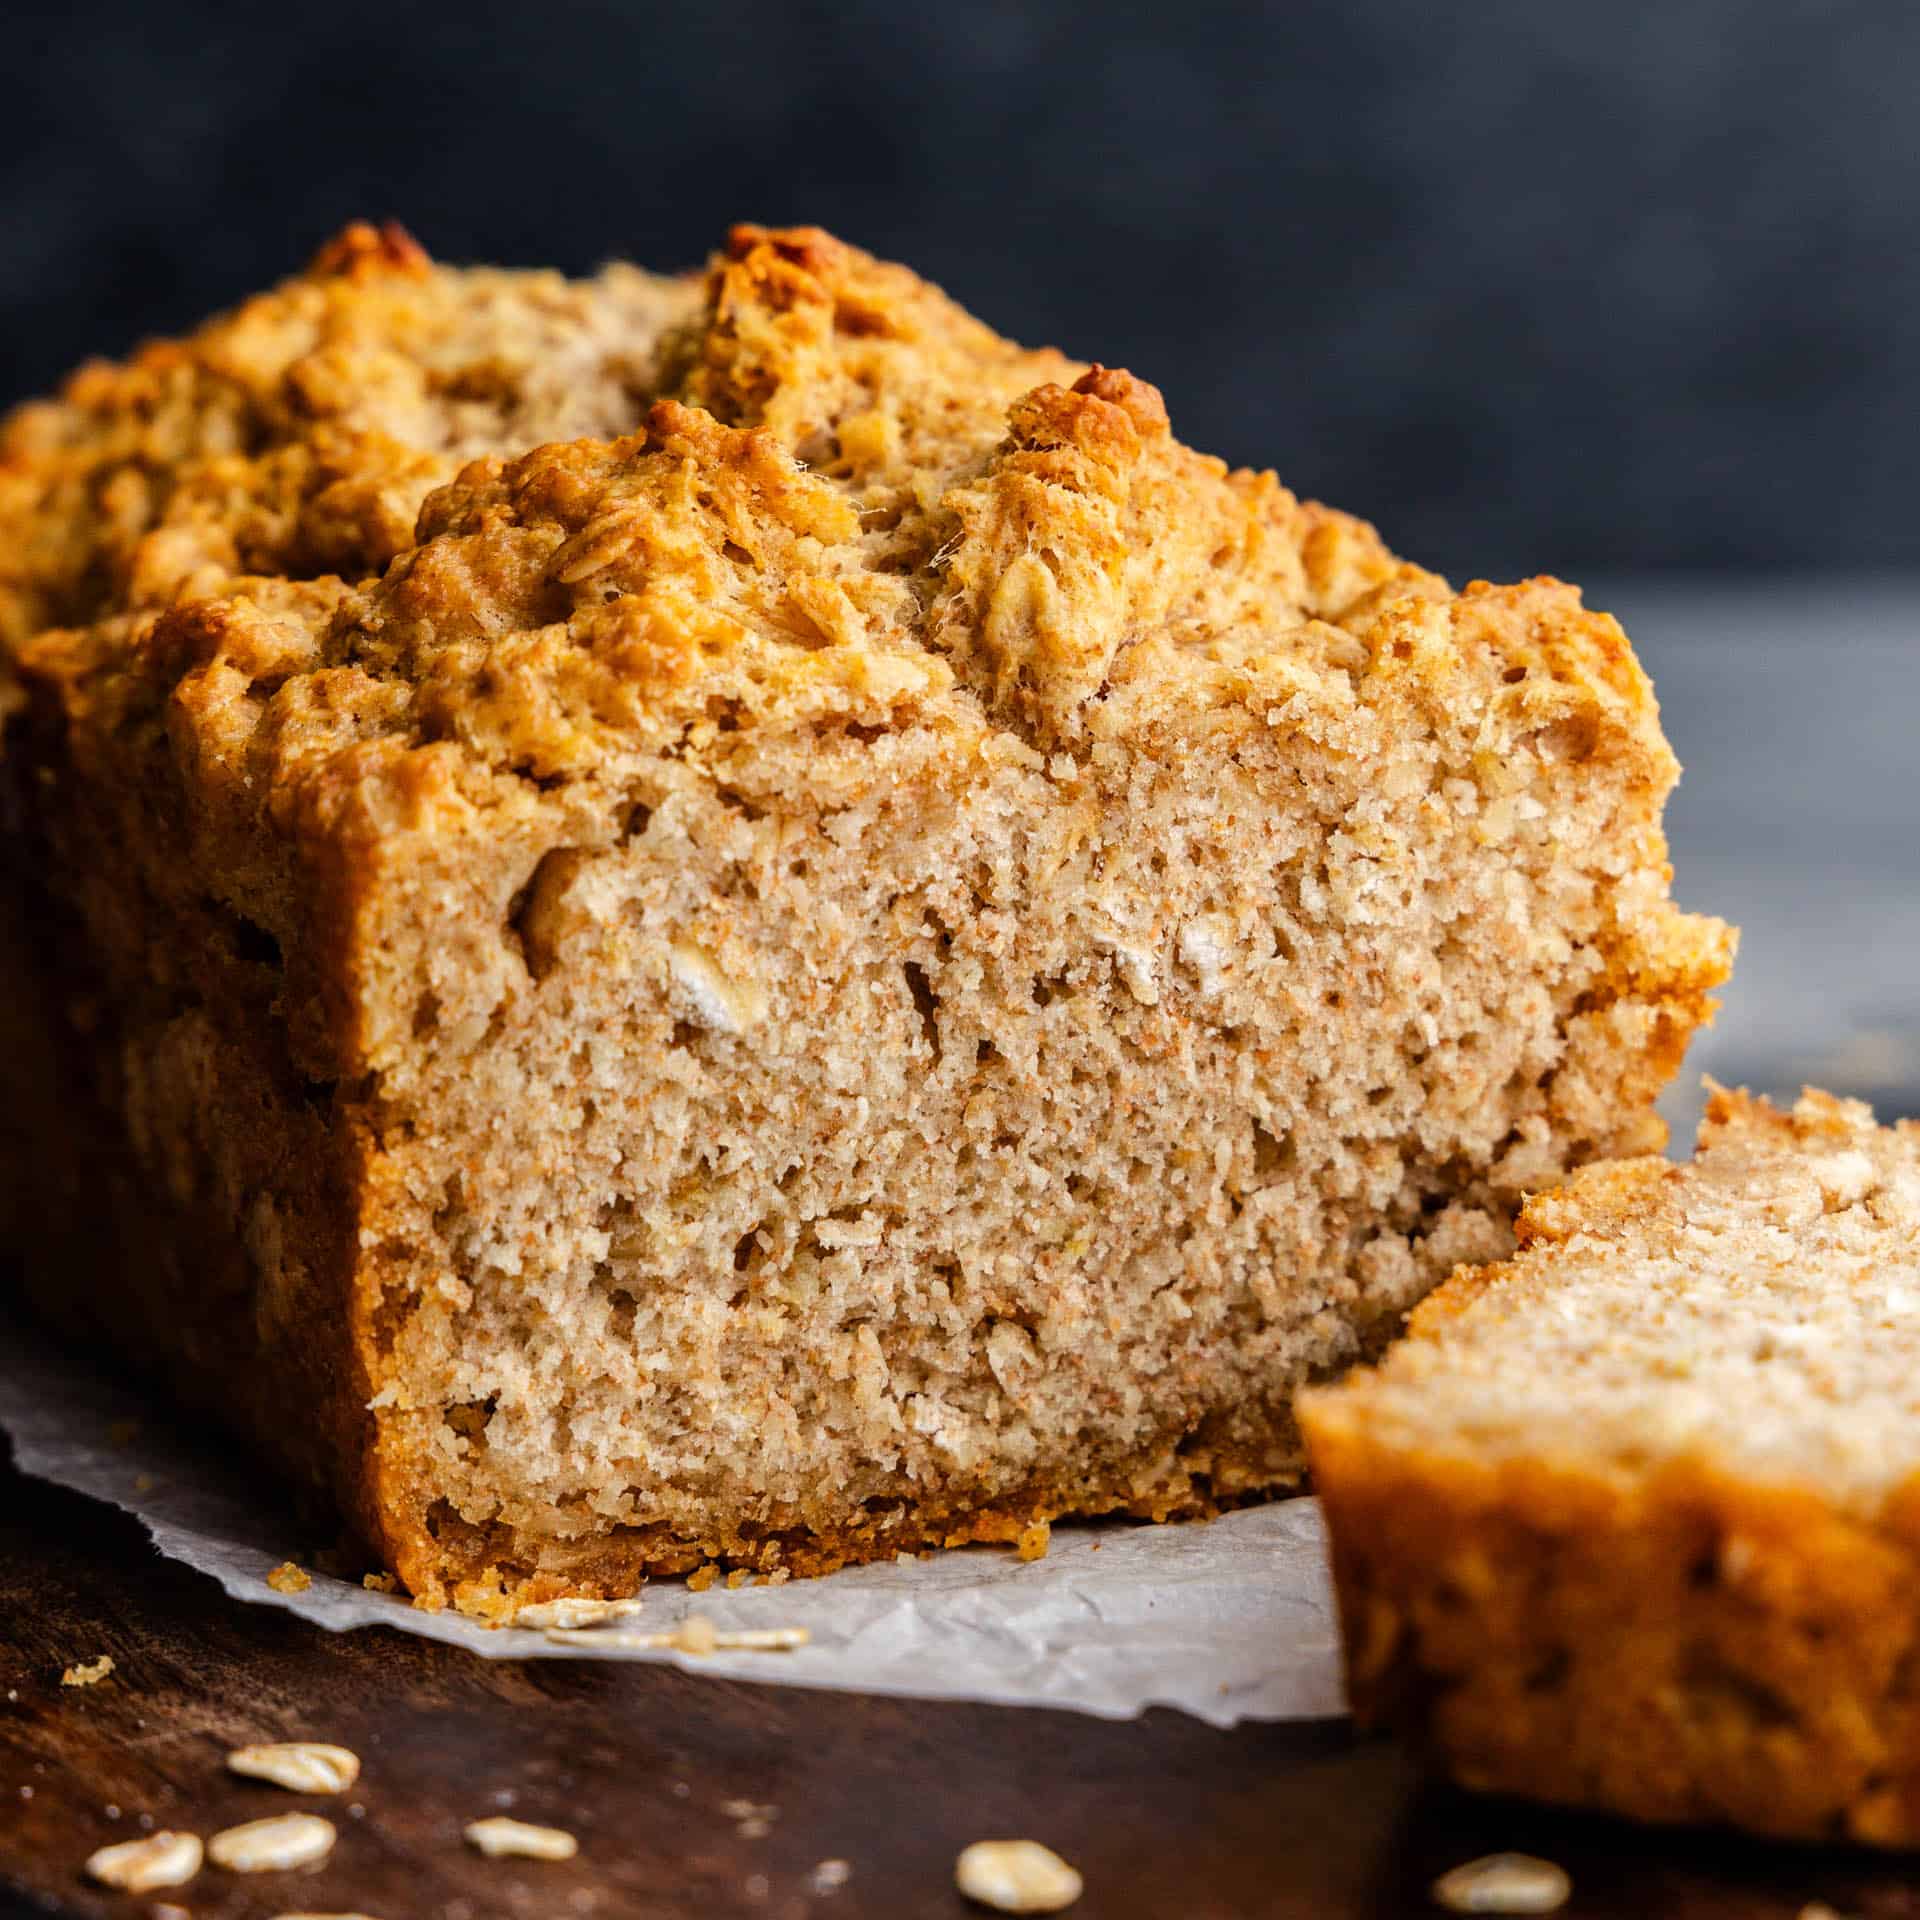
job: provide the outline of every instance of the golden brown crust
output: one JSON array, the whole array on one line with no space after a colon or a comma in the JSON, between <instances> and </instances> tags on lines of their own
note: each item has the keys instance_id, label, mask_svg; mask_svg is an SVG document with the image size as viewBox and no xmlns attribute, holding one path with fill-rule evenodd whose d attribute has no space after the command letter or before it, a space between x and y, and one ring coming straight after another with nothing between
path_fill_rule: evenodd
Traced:
<instances>
[{"instance_id":1,"label":"golden brown crust","mask_svg":"<svg viewBox=\"0 0 1920 1920\"><path fill-rule=\"evenodd\" d=\"M1364 1724L1412 1732L1465 1785L1667 1822L1728 1823L1773 1836L1909 1847L1920 1841L1920 1555L1912 1531L1862 1525L1804 1487L1755 1485L1681 1463L1634 1482L1537 1459L1488 1466L1371 1443L1362 1426L1326 1424L1304 1411L1316 1484L1327 1507L1354 1709Z\"/></svg>"},{"instance_id":2,"label":"golden brown crust","mask_svg":"<svg viewBox=\"0 0 1920 1920\"><path fill-rule=\"evenodd\" d=\"M156 1375L227 1430L238 1430L306 1487L319 1490L371 1542L390 1548L376 1487L366 1344L341 1310L355 1265L355 1142L335 1131L287 1062L268 1008L271 986L259 964L203 955L220 970L219 1019L160 993L144 1006L108 989L89 964L81 927L8 848L0 860L0 1041L7 1051L9 1110L0 1131L0 1243L20 1258L28 1292L54 1322L113 1347L146 1379Z\"/></svg>"},{"instance_id":3,"label":"golden brown crust","mask_svg":"<svg viewBox=\"0 0 1920 1920\"><path fill-rule=\"evenodd\" d=\"M47 627L218 592L235 573L367 575L408 545L419 498L476 453L546 438L620 430L637 417L632 396L652 384L654 342L689 306L692 289L622 268L577 285L549 275L435 268L401 228L353 227L322 251L305 274L213 321L187 341L150 343L122 365L92 362L73 376L57 399L21 407L0 426L0 653Z\"/></svg>"},{"instance_id":4,"label":"golden brown crust","mask_svg":"<svg viewBox=\"0 0 1920 1920\"><path fill-rule=\"evenodd\" d=\"M704 1566L812 1577L906 1553L982 1544L1013 1545L1061 1519L1111 1515L1151 1523L1205 1519L1299 1486L1303 1476L1297 1427L1290 1406L1245 1407L1189 1430L1171 1429L1145 1446L1085 1457L1067 1471L1039 1471L1018 1488L954 1488L934 1497L891 1502L854 1523L779 1526L723 1524L697 1535L665 1526L617 1527L532 1560L527 1541L507 1525L474 1526L441 1506L431 1513L431 1529L397 1530L392 1521L405 1508L383 1495L379 1538L417 1605L435 1609L446 1605L482 1618L506 1618L518 1606L562 1594L620 1597L635 1593L647 1578L691 1573Z\"/></svg>"},{"instance_id":5,"label":"golden brown crust","mask_svg":"<svg viewBox=\"0 0 1920 1920\"><path fill-rule=\"evenodd\" d=\"M1701 1151L1738 1156L1710 1206L1691 1197L1702 1176L1653 1156L1591 1165L1521 1210L1514 1260L1459 1271L1411 1315L1408 1343L1381 1371L1305 1397L1300 1414L1315 1483L1327 1512L1353 1708L1363 1723L1411 1733L1465 1785L1670 1822L1731 1824L1773 1836L1912 1847L1920 1838L1920 1477L1904 1476L1870 1498L1809 1468L1756 1470L1696 1439L1673 1449L1649 1416L1628 1452L1601 1436L1469 1440L1421 1407L1421 1382L1446 1380L1455 1343L1510 1316L1561 1314L1583 1327L1584 1304L1553 1299L1555 1262L1591 1259L1594 1246L1638 1230L1720 1260L1732 1233L1751 1237L1743 1259L1761 1273L1782 1255L1781 1223L1861 1202L1889 1269L1912 1257L1915 1216L1900 1167L1914 1158L1913 1129L1876 1131L1861 1104L1810 1092L1792 1112L1714 1087ZM1728 1409L1730 1421L1762 1429L1775 1411L1761 1399ZM1691 1335L1674 1329L1664 1365L1685 1380ZM1610 1337L1597 1321L1583 1336L1594 1352ZM1544 1361L1551 1391L1577 1392ZM1788 1181L1809 1168L1804 1197ZM1810 1320L1789 1330L1817 1341Z\"/></svg>"},{"instance_id":6,"label":"golden brown crust","mask_svg":"<svg viewBox=\"0 0 1920 1920\"><path fill-rule=\"evenodd\" d=\"M524 353L552 346L492 314L536 301L509 277L484 301L462 276L426 267L405 237L350 231L301 279L181 345L75 377L64 403L24 411L9 422L0 516L17 559L0 595L0 635L20 649L47 626L173 604L198 640L118 649L121 672L162 677L225 657L205 636L206 608L247 604L250 574L366 576L415 543L406 565L323 628L244 664L273 684L346 667L420 688L452 642L538 634L544 652L520 674L547 685L583 654L612 702L565 772L607 755L689 679L722 676L742 646L768 649L767 708L821 648L950 660L998 720L1044 736L1072 737L1123 650L1152 635L1182 650L1251 639L1311 670L1462 673L1482 645L1584 754L1611 720L1670 778L1648 688L1616 626L1552 582L1465 590L1446 647L1433 624L1445 583L1388 555L1368 527L1289 496L1269 474L1233 473L1173 440L1159 394L1129 374L1012 347L911 276L811 231L739 230L711 275L705 312L662 344L650 414L640 366L598 367L601 411L645 420L645 433L485 460L411 518L433 475L449 477L461 445L515 445L559 422L525 369L480 421L463 402L498 371L475 356L502 332ZM632 288L568 290L580 335L608 325L599 308L671 314L674 289L634 276ZM412 737L459 737L462 714L494 697L441 683ZM380 643L383 628L440 628L429 651ZM243 458L213 448L265 441Z\"/></svg>"}]
</instances>

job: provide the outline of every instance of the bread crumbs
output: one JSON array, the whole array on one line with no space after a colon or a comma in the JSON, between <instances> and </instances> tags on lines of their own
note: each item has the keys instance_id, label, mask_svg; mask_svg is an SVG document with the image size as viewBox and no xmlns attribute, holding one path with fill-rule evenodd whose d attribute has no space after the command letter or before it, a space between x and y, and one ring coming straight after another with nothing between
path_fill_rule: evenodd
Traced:
<instances>
[{"instance_id":1,"label":"bread crumbs","mask_svg":"<svg viewBox=\"0 0 1920 1920\"><path fill-rule=\"evenodd\" d=\"M712 1587L718 1578L719 1568L711 1562L702 1566L689 1576L687 1582L688 1590L692 1592L703 1592Z\"/></svg>"},{"instance_id":2,"label":"bread crumbs","mask_svg":"<svg viewBox=\"0 0 1920 1920\"><path fill-rule=\"evenodd\" d=\"M275 1591L285 1594L295 1594L307 1591L312 1585L311 1575L293 1562L287 1561L274 1568L266 1577L266 1584Z\"/></svg>"},{"instance_id":3,"label":"bread crumbs","mask_svg":"<svg viewBox=\"0 0 1920 1920\"><path fill-rule=\"evenodd\" d=\"M114 1671L116 1664L110 1655L103 1654L94 1660L67 1667L62 1673L61 1682L62 1687L87 1687L97 1684Z\"/></svg>"},{"instance_id":4,"label":"bread crumbs","mask_svg":"<svg viewBox=\"0 0 1920 1920\"><path fill-rule=\"evenodd\" d=\"M398 1580L393 1574L385 1572L373 1572L363 1576L361 1582L365 1590L391 1594L398 1590Z\"/></svg>"}]
</instances>

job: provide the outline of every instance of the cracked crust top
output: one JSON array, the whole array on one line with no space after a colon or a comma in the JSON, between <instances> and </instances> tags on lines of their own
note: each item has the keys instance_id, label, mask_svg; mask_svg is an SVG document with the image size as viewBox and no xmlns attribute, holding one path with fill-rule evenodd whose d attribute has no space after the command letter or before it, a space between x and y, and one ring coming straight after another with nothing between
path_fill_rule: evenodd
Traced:
<instances>
[{"instance_id":1,"label":"cracked crust top","mask_svg":"<svg viewBox=\"0 0 1920 1920\"><path fill-rule=\"evenodd\" d=\"M150 343L124 364L90 363L71 378L59 398L19 408L0 429L0 645L17 647L38 631L221 592L236 575L365 577L409 545L420 497L483 451L628 430L644 408L658 335L692 309L696 286L618 266L576 284L554 274L437 268L401 229L355 226L324 248L304 274L213 321L186 341Z\"/></svg>"},{"instance_id":2,"label":"cracked crust top","mask_svg":"<svg viewBox=\"0 0 1920 1920\"><path fill-rule=\"evenodd\" d=\"M1392 624L1401 660L1450 600L1442 580L1393 558L1365 524L1292 498L1269 473L1233 472L1173 439L1159 393L1130 374L1014 347L911 274L813 231L737 228L703 288L615 266L593 281L434 267L399 230L350 229L302 276L194 335L76 375L62 399L20 410L0 440L0 633L30 675L39 661L57 675L75 645L37 640L45 630L108 623L80 649L90 669L181 672L223 661L248 673L263 705L313 700L288 684L325 674L329 715L351 708L355 731L461 741L484 760L546 779L574 774L698 682L751 681L753 702L802 701L819 679L969 689L992 722L1044 745L1071 741L1141 641L1350 674L1378 657L1367 637ZM1600 701L1657 744L1648 689L1615 625L1545 581L1487 600L1470 621L1516 661Z\"/></svg>"}]
</instances>

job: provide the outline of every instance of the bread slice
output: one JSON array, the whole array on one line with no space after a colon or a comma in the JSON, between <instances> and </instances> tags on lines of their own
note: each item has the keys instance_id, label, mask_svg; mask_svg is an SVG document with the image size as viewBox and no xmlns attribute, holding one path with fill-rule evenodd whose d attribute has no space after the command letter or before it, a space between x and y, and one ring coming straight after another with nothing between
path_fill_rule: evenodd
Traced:
<instances>
[{"instance_id":1,"label":"bread slice","mask_svg":"<svg viewBox=\"0 0 1920 1920\"><path fill-rule=\"evenodd\" d=\"M1790 1112L1715 1089L1693 1162L1640 1158L1592 1166L1525 1205L1513 1260L1452 1278L1413 1315L1410 1337L1374 1372L1307 1396L1301 1416L1331 1531L1353 1704L1362 1720L1412 1730L1464 1784L1668 1821L1727 1822L1772 1835L1920 1844L1920 1123L1880 1130L1863 1104L1809 1091Z\"/></svg>"},{"instance_id":2,"label":"bread slice","mask_svg":"<svg viewBox=\"0 0 1920 1920\"><path fill-rule=\"evenodd\" d=\"M1502 1252L1521 1189L1662 1137L1651 1107L1728 967L1729 931L1671 906L1659 811L1677 771L1625 636L1555 581L1452 591L1354 521L1182 447L1144 381L1003 340L914 276L811 231L740 229L698 287L617 270L591 283L435 268L396 235L358 234L288 287L15 420L0 491L21 866L75 918L45 1000L92 1071L99 1112L73 1147L35 1103L33 1230L61 1297L336 1497L419 1599L483 1610L704 1564L805 1571L938 1541L1027 1538L1062 1512L1193 1513L1297 1480L1296 1386L1368 1352L1455 1262ZM65 1186L86 1218L138 1219L139 1258L72 1281L43 1197Z\"/></svg>"}]
</instances>

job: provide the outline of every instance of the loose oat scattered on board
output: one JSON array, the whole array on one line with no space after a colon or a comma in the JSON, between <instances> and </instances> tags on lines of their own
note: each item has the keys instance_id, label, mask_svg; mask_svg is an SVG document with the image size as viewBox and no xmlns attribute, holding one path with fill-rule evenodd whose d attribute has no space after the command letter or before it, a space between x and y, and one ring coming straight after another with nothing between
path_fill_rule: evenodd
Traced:
<instances>
[{"instance_id":1,"label":"loose oat scattered on board","mask_svg":"<svg viewBox=\"0 0 1920 1920\"><path fill-rule=\"evenodd\" d=\"M63 1687L79 1688L91 1686L103 1680L115 1670L115 1662L110 1655L102 1654L92 1661L69 1666L62 1672L61 1683Z\"/></svg>"},{"instance_id":2,"label":"loose oat scattered on board","mask_svg":"<svg viewBox=\"0 0 1920 1920\"><path fill-rule=\"evenodd\" d=\"M227 1756L228 1769L238 1775L270 1782L296 1792L333 1795L349 1788L359 1777L360 1761L352 1751L337 1745L300 1741L254 1744L231 1751Z\"/></svg>"},{"instance_id":3,"label":"loose oat scattered on board","mask_svg":"<svg viewBox=\"0 0 1920 1920\"><path fill-rule=\"evenodd\" d=\"M620 1599L567 1598L525 1605L515 1612L510 1624L519 1628L576 1630L616 1623L633 1617L642 1611L642 1600L635 1597Z\"/></svg>"},{"instance_id":4,"label":"loose oat scattered on board","mask_svg":"<svg viewBox=\"0 0 1920 1920\"><path fill-rule=\"evenodd\" d=\"M576 1837L566 1830L530 1824L502 1816L495 1816L470 1823L463 1831L467 1842L488 1857L513 1857L557 1861L573 1858L579 1849Z\"/></svg>"},{"instance_id":5,"label":"loose oat scattered on board","mask_svg":"<svg viewBox=\"0 0 1920 1920\"><path fill-rule=\"evenodd\" d=\"M200 1838L193 1833L159 1830L140 1839L114 1844L96 1850L84 1865L87 1875L102 1885L135 1894L183 1885L194 1877L202 1866L203 1848Z\"/></svg>"},{"instance_id":6,"label":"loose oat scattered on board","mask_svg":"<svg viewBox=\"0 0 1920 1920\"><path fill-rule=\"evenodd\" d=\"M277 1871L310 1864L326 1857L336 1843L337 1831L328 1820L306 1813L290 1813L244 1823L215 1834L206 1846L208 1854L218 1866L237 1873Z\"/></svg>"},{"instance_id":7,"label":"loose oat scattered on board","mask_svg":"<svg viewBox=\"0 0 1920 1920\"><path fill-rule=\"evenodd\" d=\"M736 1832L740 1838L751 1840L764 1838L771 1832L773 1824L779 1815L779 1807L773 1803L759 1803L746 1799L736 1798L723 1801L720 1809L730 1819L736 1822Z\"/></svg>"},{"instance_id":8,"label":"loose oat scattered on board","mask_svg":"<svg viewBox=\"0 0 1920 1920\"><path fill-rule=\"evenodd\" d=\"M1571 1880L1563 1869L1551 1861L1516 1853L1499 1853L1464 1863L1436 1879L1430 1891L1436 1904L1457 1913L1504 1915L1539 1915L1557 1912L1571 1896Z\"/></svg>"},{"instance_id":9,"label":"loose oat scattered on board","mask_svg":"<svg viewBox=\"0 0 1920 1920\"><path fill-rule=\"evenodd\" d=\"M266 1584L274 1590L286 1594L294 1594L307 1591L311 1586L311 1575L292 1561L287 1561L274 1568L266 1577Z\"/></svg>"},{"instance_id":10,"label":"loose oat scattered on board","mask_svg":"<svg viewBox=\"0 0 1920 1920\"><path fill-rule=\"evenodd\" d=\"M848 1883L852 1876L851 1864L842 1858L827 1858L817 1863L808 1877L808 1886L813 1893L824 1895L837 1891Z\"/></svg>"},{"instance_id":11,"label":"loose oat scattered on board","mask_svg":"<svg viewBox=\"0 0 1920 1920\"><path fill-rule=\"evenodd\" d=\"M972 1843L956 1858L955 1883L961 1893L974 1902L1009 1914L1049 1914L1065 1910L1079 1899L1083 1890L1082 1876L1050 1848L1030 1840L989 1840Z\"/></svg>"}]
</instances>

